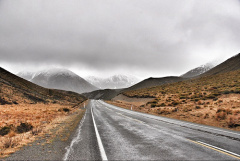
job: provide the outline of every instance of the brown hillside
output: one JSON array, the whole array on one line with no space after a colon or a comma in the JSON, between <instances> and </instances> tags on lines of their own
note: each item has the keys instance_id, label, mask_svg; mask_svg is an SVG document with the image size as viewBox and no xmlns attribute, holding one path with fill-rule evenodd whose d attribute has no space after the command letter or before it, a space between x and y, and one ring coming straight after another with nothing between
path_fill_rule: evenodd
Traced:
<instances>
[{"instance_id":1,"label":"brown hillside","mask_svg":"<svg viewBox=\"0 0 240 161\"><path fill-rule=\"evenodd\" d=\"M74 103L81 102L82 102L87 99L83 96L79 94L72 92L44 88L19 77L9 72L2 68L0 68L0 99L0 104L4 104L31 103L35 103L40 102L44 103L59 102L65 101Z\"/></svg>"},{"instance_id":2,"label":"brown hillside","mask_svg":"<svg viewBox=\"0 0 240 161\"><path fill-rule=\"evenodd\" d=\"M134 109L144 112L152 113L157 115L161 115L165 116L184 120L194 122L215 126L233 129L236 130L240 130L240 69L235 71L227 72L215 75L197 78L169 84L148 88L136 90L123 92L122 94L127 97L132 98L153 98L153 100L139 106ZM119 100L113 99L119 102L123 102L123 100Z\"/></svg>"},{"instance_id":3,"label":"brown hillside","mask_svg":"<svg viewBox=\"0 0 240 161\"><path fill-rule=\"evenodd\" d=\"M7 71L0 67L0 158L12 153L28 143L33 141L40 136L44 136L46 134L53 136L51 133L51 130L61 124L61 125L65 127L65 124L71 126L68 120L72 120L79 123L79 119L83 116L85 110L79 108L83 106L83 102L87 100L85 97L79 94L72 92L44 88L27 81ZM66 138L71 134L65 134Z\"/></svg>"}]
</instances>

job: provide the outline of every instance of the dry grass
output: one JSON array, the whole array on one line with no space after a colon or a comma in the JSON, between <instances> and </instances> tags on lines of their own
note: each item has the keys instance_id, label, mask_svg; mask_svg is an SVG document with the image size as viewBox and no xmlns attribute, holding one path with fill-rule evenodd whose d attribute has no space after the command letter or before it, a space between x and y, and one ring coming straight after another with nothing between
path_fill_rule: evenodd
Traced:
<instances>
[{"instance_id":1,"label":"dry grass","mask_svg":"<svg viewBox=\"0 0 240 161\"><path fill-rule=\"evenodd\" d=\"M51 129L55 127L61 122L66 121L66 118L71 116L74 113L76 113L82 105L81 103L73 108L73 104L67 104L63 105L59 104L20 104L18 105L4 105L0 106L0 117L1 115L0 124L0 128L6 126L11 128L10 132L6 135L2 136L0 134L0 157L3 157L17 150L22 146L35 140L38 136L42 136L44 133L48 133ZM21 133L17 132L17 127L23 122L33 126L33 129L27 132ZM63 109L66 108L70 110L66 113Z\"/></svg>"},{"instance_id":2,"label":"dry grass","mask_svg":"<svg viewBox=\"0 0 240 161\"><path fill-rule=\"evenodd\" d=\"M150 88L124 92L123 95L132 98L139 98L139 99L148 97L150 98L154 97L155 98L145 104L140 106L132 102L125 102L120 100L117 102L109 102L121 107L128 108L133 104L135 104L135 110L138 111L150 113L156 115L162 115L168 117L199 123L214 126L226 128L234 130L240 131L240 70L237 71L211 76L190 80L175 83L167 84Z\"/></svg>"}]
</instances>

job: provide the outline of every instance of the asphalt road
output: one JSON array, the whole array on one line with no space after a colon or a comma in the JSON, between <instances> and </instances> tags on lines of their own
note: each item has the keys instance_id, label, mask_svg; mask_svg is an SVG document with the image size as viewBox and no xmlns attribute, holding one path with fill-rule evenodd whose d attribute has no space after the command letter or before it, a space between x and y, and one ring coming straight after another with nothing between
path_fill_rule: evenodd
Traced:
<instances>
[{"instance_id":1,"label":"asphalt road","mask_svg":"<svg viewBox=\"0 0 240 161\"><path fill-rule=\"evenodd\" d=\"M240 159L240 132L231 131L213 127L196 124L142 113L128 110L111 105L99 100L91 100L87 107L87 111L85 117L80 125L75 137L72 142L71 146L69 147L64 159L77 160L99 160L103 159L114 160L236 160ZM94 128L94 121L96 126Z\"/></svg>"}]
</instances>

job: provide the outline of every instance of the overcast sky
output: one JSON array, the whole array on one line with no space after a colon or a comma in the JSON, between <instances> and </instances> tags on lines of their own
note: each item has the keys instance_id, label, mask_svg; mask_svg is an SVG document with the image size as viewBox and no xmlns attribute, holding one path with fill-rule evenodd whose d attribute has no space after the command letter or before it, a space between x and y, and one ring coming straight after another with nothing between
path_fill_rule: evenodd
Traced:
<instances>
[{"instance_id":1,"label":"overcast sky","mask_svg":"<svg viewBox=\"0 0 240 161\"><path fill-rule=\"evenodd\" d=\"M51 67L62 67L70 69L84 77L89 75L104 76L109 76L115 74L131 74L144 78L152 76L157 77L172 75L180 75L197 66L216 60L222 61L240 52L240 0L63 0L18 0L14 1L4 0L0 0L0 66L14 73L17 73L24 70L29 71L34 71Z\"/></svg>"}]
</instances>

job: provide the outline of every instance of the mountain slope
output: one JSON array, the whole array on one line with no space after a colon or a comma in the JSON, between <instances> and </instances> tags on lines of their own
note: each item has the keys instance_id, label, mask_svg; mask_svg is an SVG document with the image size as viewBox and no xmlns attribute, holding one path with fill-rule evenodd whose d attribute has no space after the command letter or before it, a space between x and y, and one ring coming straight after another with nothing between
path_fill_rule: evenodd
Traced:
<instances>
[{"instance_id":1,"label":"mountain slope","mask_svg":"<svg viewBox=\"0 0 240 161\"><path fill-rule=\"evenodd\" d=\"M178 82L190 79L193 75L189 78L190 75L188 73L187 77L174 77L174 76L159 78L149 78L138 83L128 88L126 88L119 90L101 90L95 91L92 93L85 93L84 95L89 98L102 99L106 99L108 100L113 98L119 94L122 93L134 90L142 89L146 88L146 90L152 87L157 86L166 85L166 84ZM218 74L221 73L232 71L240 69L240 54L237 55L227 60L221 64L213 68L206 72L195 77L205 76ZM108 95L108 91L112 93L112 95ZM196 72L194 73L200 73L198 72L200 71ZM200 72L203 72L201 69ZM206 68L205 66L204 71Z\"/></svg>"},{"instance_id":2,"label":"mountain slope","mask_svg":"<svg viewBox=\"0 0 240 161\"><path fill-rule=\"evenodd\" d=\"M76 74L66 69L59 69L55 68L57 69L53 69L41 71L35 74L31 80L30 81L46 88L58 89L76 92L79 93L90 92L98 89L98 88L89 83L84 79L80 77Z\"/></svg>"},{"instance_id":3,"label":"mountain slope","mask_svg":"<svg viewBox=\"0 0 240 161\"><path fill-rule=\"evenodd\" d=\"M170 77L154 78L149 78L142 81L130 87L123 90L123 91L138 90L136 89L148 88L156 86L159 86L165 84L181 81L186 79L184 78L183 78L175 76L168 76Z\"/></svg>"},{"instance_id":4,"label":"mountain slope","mask_svg":"<svg viewBox=\"0 0 240 161\"><path fill-rule=\"evenodd\" d=\"M108 78L100 78L92 76L86 78L86 80L95 86L101 89L113 89L126 88L131 86L135 84L140 81L139 79L133 76L121 75L115 75Z\"/></svg>"},{"instance_id":5,"label":"mountain slope","mask_svg":"<svg viewBox=\"0 0 240 161\"><path fill-rule=\"evenodd\" d=\"M214 65L210 63L208 63L206 64L201 66L193 69L182 75L181 76L181 77L186 78L191 78L197 76L206 72L214 67Z\"/></svg>"},{"instance_id":6,"label":"mountain slope","mask_svg":"<svg viewBox=\"0 0 240 161\"><path fill-rule=\"evenodd\" d=\"M92 92L87 93L83 93L84 96L90 99L99 99L110 100L119 94L122 90L123 89L105 89L101 90L97 90Z\"/></svg>"},{"instance_id":7,"label":"mountain slope","mask_svg":"<svg viewBox=\"0 0 240 161\"><path fill-rule=\"evenodd\" d=\"M29 103L34 103L41 102L45 103L62 102L66 101L75 103L83 101L87 99L83 96L79 94L73 92L57 90L44 88L28 81L15 75L0 67L0 93L1 91L0 100L0 104L8 104Z\"/></svg>"},{"instance_id":8,"label":"mountain slope","mask_svg":"<svg viewBox=\"0 0 240 161\"><path fill-rule=\"evenodd\" d=\"M172 77L154 78L149 78L138 83L128 88L119 89L115 89L99 90L87 93L84 93L83 95L91 99L103 99L110 100L119 94L123 92L140 89L147 88L148 88L165 84L176 82L180 81L185 80L184 78L171 76Z\"/></svg>"},{"instance_id":9,"label":"mountain slope","mask_svg":"<svg viewBox=\"0 0 240 161\"><path fill-rule=\"evenodd\" d=\"M214 75L227 72L238 70L240 69L240 53L232 57L220 64L208 71L200 75L201 76L205 76Z\"/></svg>"}]
</instances>

